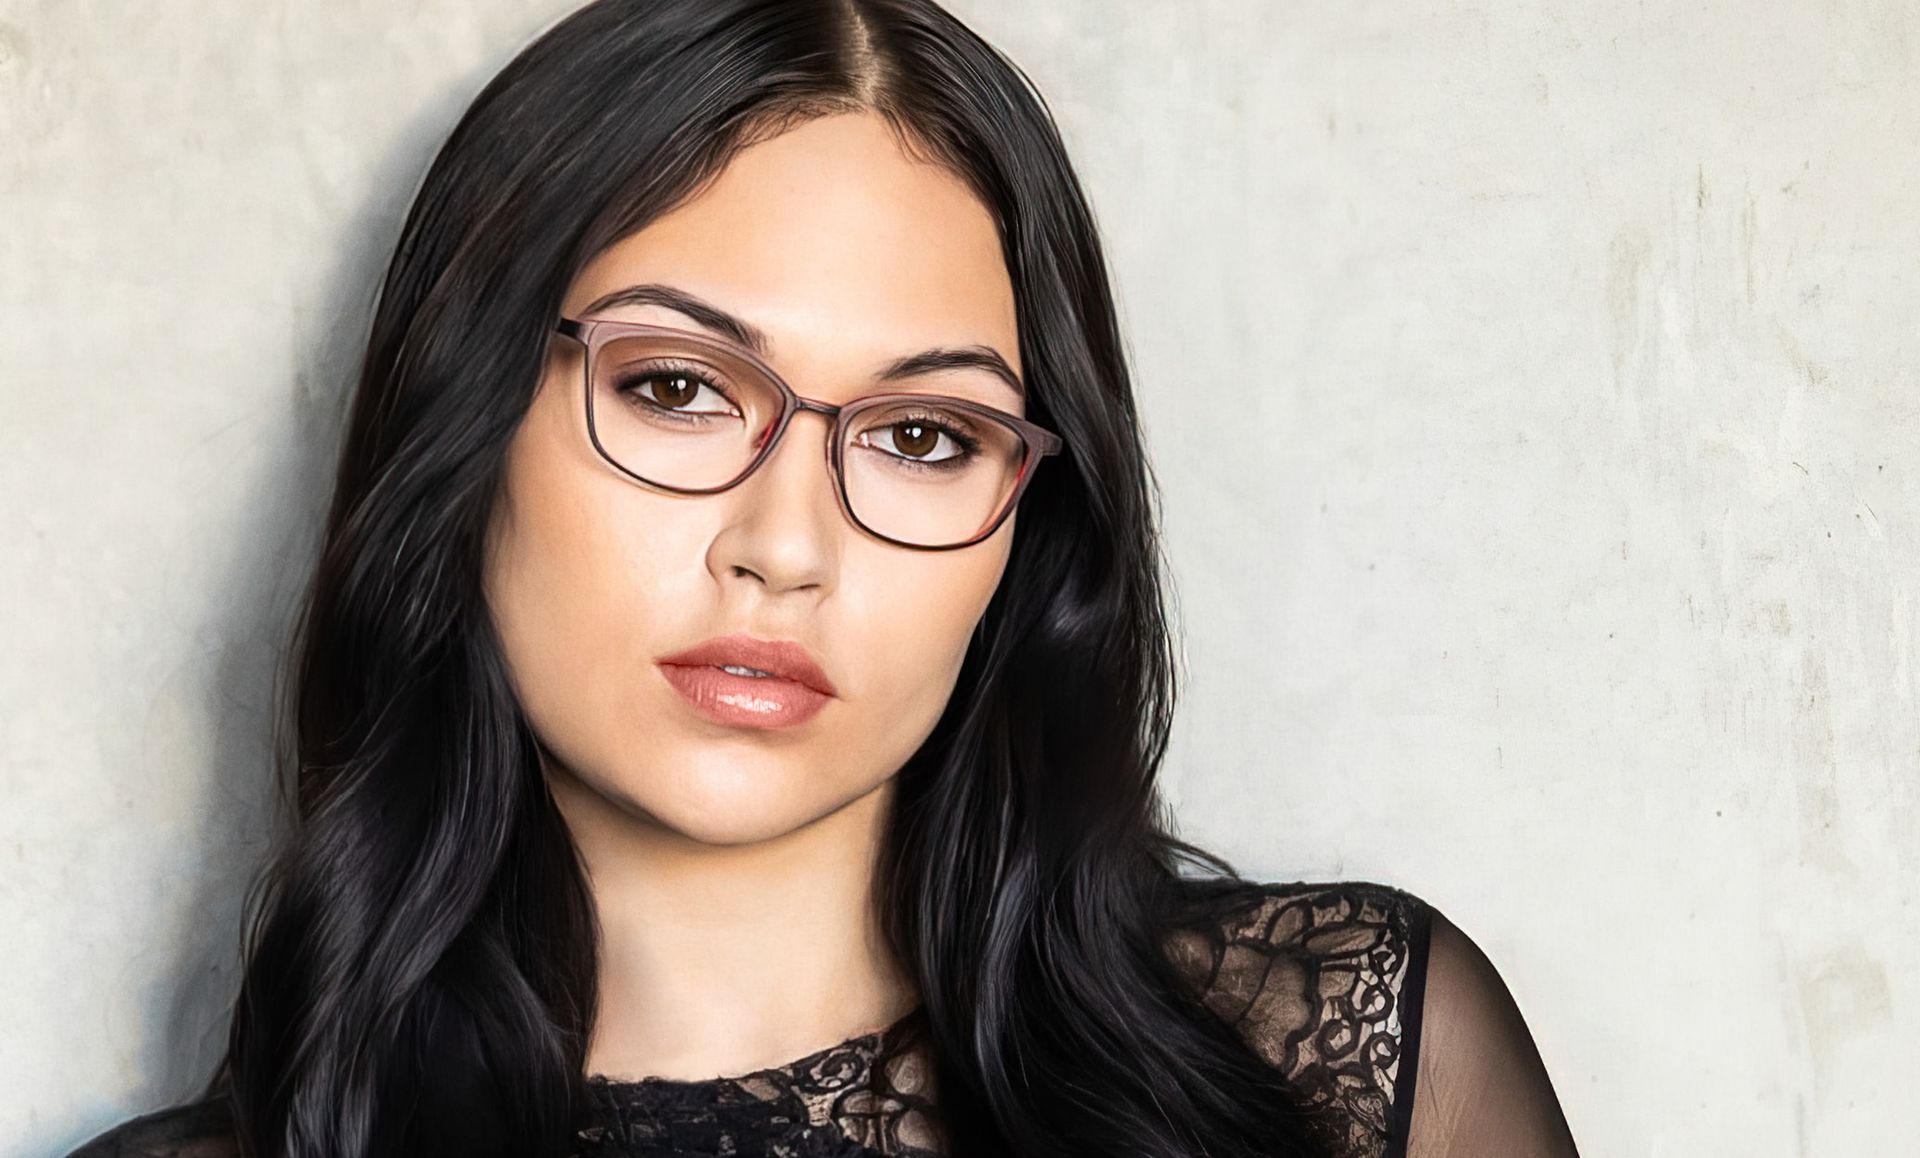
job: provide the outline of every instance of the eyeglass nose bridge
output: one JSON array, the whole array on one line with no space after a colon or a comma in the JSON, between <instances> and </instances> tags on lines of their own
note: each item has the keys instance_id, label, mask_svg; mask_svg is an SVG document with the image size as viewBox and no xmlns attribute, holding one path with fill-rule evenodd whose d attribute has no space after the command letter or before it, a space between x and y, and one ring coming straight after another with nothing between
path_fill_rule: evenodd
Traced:
<instances>
[{"instance_id":1,"label":"eyeglass nose bridge","mask_svg":"<svg viewBox=\"0 0 1920 1158\"><path fill-rule=\"evenodd\" d=\"M792 419L800 413L808 411L822 415L828 423L825 451L827 462L836 479L837 487L840 456L836 445L841 424L840 416L846 406L827 403L801 397L783 383L776 380L792 400L789 410L779 421L770 425L752 463L735 481L734 486L757 471L772 453L772 445L785 438Z\"/></svg>"},{"instance_id":2,"label":"eyeglass nose bridge","mask_svg":"<svg viewBox=\"0 0 1920 1158\"><path fill-rule=\"evenodd\" d=\"M795 395L794 413L802 411L810 411L821 414L831 422L837 425L839 416L845 406L815 401Z\"/></svg>"}]
</instances>

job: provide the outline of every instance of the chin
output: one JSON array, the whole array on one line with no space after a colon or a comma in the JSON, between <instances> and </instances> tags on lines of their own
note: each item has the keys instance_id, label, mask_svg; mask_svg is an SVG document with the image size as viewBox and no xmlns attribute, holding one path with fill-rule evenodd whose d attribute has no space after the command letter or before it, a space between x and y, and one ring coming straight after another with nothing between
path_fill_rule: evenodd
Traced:
<instances>
[{"instance_id":1,"label":"chin","mask_svg":"<svg viewBox=\"0 0 1920 1158\"><path fill-rule=\"evenodd\" d=\"M824 813L817 810L784 808L762 802L747 808L735 808L676 801L673 808L650 812L651 818L663 827L692 842L714 846L745 846L774 840L803 827Z\"/></svg>"},{"instance_id":2,"label":"chin","mask_svg":"<svg viewBox=\"0 0 1920 1158\"><path fill-rule=\"evenodd\" d=\"M621 807L691 841L720 846L758 843L786 835L833 813L875 785L836 793L823 784L818 770L795 767L763 757L744 765L730 761L690 760L674 773L649 780L645 787L621 793Z\"/></svg>"}]
</instances>

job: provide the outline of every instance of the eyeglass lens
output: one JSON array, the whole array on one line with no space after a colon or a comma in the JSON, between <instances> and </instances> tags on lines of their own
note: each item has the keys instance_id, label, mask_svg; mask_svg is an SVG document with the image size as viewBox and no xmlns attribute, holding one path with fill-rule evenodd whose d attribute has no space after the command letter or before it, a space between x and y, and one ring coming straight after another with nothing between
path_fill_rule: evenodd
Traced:
<instances>
[{"instance_id":1,"label":"eyeglass lens","mask_svg":"<svg viewBox=\"0 0 1920 1158\"><path fill-rule=\"evenodd\" d=\"M777 385L749 365L723 366L696 344L660 335L622 335L605 340L592 360L588 415L601 450L625 471L659 486L689 490L717 489L734 481L750 466L782 410L783 396ZM924 397L861 410L849 420L840 449L847 503L857 521L886 538L931 548L962 543L974 537L998 514L1017 482L1025 452L1025 441L1013 427L964 406L924 401Z\"/></svg>"}]
</instances>

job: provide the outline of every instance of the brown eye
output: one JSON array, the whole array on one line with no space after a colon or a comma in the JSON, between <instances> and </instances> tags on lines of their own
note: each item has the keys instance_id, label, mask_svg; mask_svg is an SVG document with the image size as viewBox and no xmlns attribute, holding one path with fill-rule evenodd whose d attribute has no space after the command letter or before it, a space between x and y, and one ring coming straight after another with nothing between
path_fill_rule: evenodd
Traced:
<instances>
[{"instance_id":1,"label":"brown eye","mask_svg":"<svg viewBox=\"0 0 1920 1158\"><path fill-rule=\"evenodd\" d=\"M976 466L983 459L981 437L964 417L941 410L925 414L900 412L895 410L861 431L854 444L875 451L888 464L904 470L950 473Z\"/></svg>"},{"instance_id":2,"label":"brown eye","mask_svg":"<svg viewBox=\"0 0 1920 1158\"><path fill-rule=\"evenodd\" d=\"M702 383L685 375L651 375L634 380L629 386L633 392L645 392L648 400L670 408L684 407L696 397Z\"/></svg>"},{"instance_id":3,"label":"brown eye","mask_svg":"<svg viewBox=\"0 0 1920 1158\"><path fill-rule=\"evenodd\" d=\"M701 374L673 367L657 367L635 370L619 378L614 387L618 394L639 408L663 415L690 416L723 416L737 413L727 389Z\"/></svg>"},{"instance_id":4,"label":"brown eye","mask_svg":"<svg viewBox=\"0 0 1920 1158\"><path fill-rule=\"evenodd\" d=\"M920 422L901 422L893 425L892 444L898 453L915 458L923 458L936 448L941 430Z\"/></svg>"}]
</instances>

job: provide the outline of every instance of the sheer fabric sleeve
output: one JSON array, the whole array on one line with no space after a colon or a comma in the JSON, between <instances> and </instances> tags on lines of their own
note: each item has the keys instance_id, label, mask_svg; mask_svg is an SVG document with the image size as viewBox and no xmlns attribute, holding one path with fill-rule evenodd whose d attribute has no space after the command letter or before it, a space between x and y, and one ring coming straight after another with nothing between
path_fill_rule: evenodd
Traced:
<instances>
[{"instance_id":1,"label":"sheer fabric sleeve","mask_svg":"<svg viewBox=\"0 0 1920 1158\"><path fill-rule=\"evenodd\" d=\"M1412 1100L1405 1147L1406 1158L1576 1158L1577 1152L1549 1076L1517 1004L1495 967L1476 943L1437 910L1428 909L1429 933L1416 1036L1410 1035L1409 1046L1417 1042L1417 1078L1411 1085Z\"/></svg>"}]
</instances>

